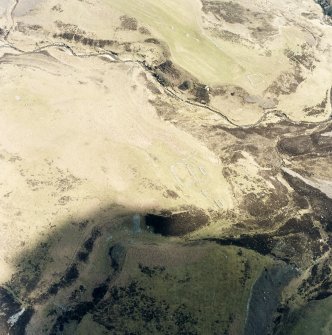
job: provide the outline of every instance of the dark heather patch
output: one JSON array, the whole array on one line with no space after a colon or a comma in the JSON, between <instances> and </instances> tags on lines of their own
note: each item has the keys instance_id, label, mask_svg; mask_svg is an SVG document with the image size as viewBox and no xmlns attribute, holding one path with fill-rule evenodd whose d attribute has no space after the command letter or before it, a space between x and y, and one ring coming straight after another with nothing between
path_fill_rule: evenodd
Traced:
<instances>
[{"instance_id":1,"label":"dark heather patch","mask_svg":"<svg viewBox=\"0 0 332 335\"><path fill-rule=\"evenodd\" d=\"M217 244L224 245L232 245L241 247L253 250L263 255L267 255L270 254L273 248L274 244L273 238L271 236L263 234L258 234L251 236L247 235L243 235L238 238L224 238L226 239L218 238L208 238L203 240L216 242Z\"/></svg>"},{"instance_id":2,"label":"dark heather patch","mask_svg":"<svg viewBox=\"0 0 332 335\"><path fill-rule=\"evenodd\" d=\"M145 72L141 72L140 75L141 79L142 77L144 81L148 90L154 94L159 95L161 94L161 92L155 84L147 78L147 76Z\"/></svg>"},{"instance_id":3,"label":"dark heather patch","mask_svg":"<svg viewBox=\"0 0 332 335\"><path fill-rule=\"evenodd\" d=\"M86 32L78 27L77 25L63 22L59 20L55 21L56 26L61 30L66 32L70 32L79 34L83 35L87 33Z\"/></svg>"},{"instance_id":4,"label":"dark heather patch","mask_svg":"<svg viewBox=\"0 0 332 335\"><path fill-rule=\"evenodd\" d=\"M290 156L298 156L308 154L315 155L319 154L328 155L332 152L332 143L331 139L327 136L322 136L322 132L317 132L310 135L302 135L291 137L285 137L279 140L277 147L282 154L286 154Z\"/></svg>"},{"instance_id":5,"label":"dark heather patch","mask_svg":"<svg viewBox=\"0 0 332 335\"><path fill-rule=\"evenodd\" d=\"M55 38L59 38L79 43L93 47L102 47L100 48L113 46L118 42L111 40L97 40L87 37L86 36L70 32L63 32L65 33L55 34L52 36Z\"/></svg>"},{"instance_id":6,"label":"dark heather patch","mask_svg":"<svg viewBox=\"0 0 332 335\"><path fill-rule=\"evenodd\" d=\"M171 198L175 199L180 197L179 196L175 191L171 190L166 190L163 195L165 195L163 196L167 198Z\"/></svg>"},{"instance_id":7,"label":"dark heather patch","mask_svg":"<svg viewBox=\"0 0 332 335\"><path fill-rule=\"evenodd\" d=\"M149 91L154 94L159 95L161 94L161 92L155 84L150 81L147 81L147 82L146 86Z\"/></svg>"},{"instance_id":8,"label":"dark heather patch","mask_svg":"<svg viewBox=\"0 0 332 335\"><path fill-rule=\"evenodd\" d=\"M244 267L242 271L242 277L240 278L240 282L242 287L245 288L247 282L251 277L250 278L251 271L250 262L247 260L245 260L243 264L244 264ZM243 250L239 249L240 250L238 254L238 256L242 257L242 251Z\"/></svg>"},{"instance_id":9,"label":"dark heather patch","mask_svg":"<svg viewBox=\"0 0 332 335\"><path fill-rule=\"evenodd\" d=\"M49 334L50 335L58 335L63 333L66 324L70 323L72 321L76 321L76 323L78 323L82 320L84 316L92 310L94 306L93 302L89 301L90 302L83 302L79 303L76 305L71 309L65 312L57 318Z\"/></svg>"},{"instance_id":10,"label":"dark heather patch","mask_svg":"<svg viewBox=\"0 0 332 335\"><path fill-rule=\"evenodd\" d=\"M221 21L224 21L230 23L238 23L243 24L248 20L245 15L245 8L239 4L229 1L222 2L216 1L212 1L202 0L203 5L202 9L206 14L210 13L214 15L214 17Z\"/></svg>"},{"instance_id":11,"label":"dark heather patch","mask_svg":"<svg viewBox=\"0 0 332 335\"><path fill-rule=\"evenodd\" d=\"M62 280L61 279L61 284L65 286L67 286L73 283L79 276L79 272L76 264L74 264L68 268Z\"/></svg>"},{"instance_id":12,"label":"dark heather patch","mask_svg":"<svg viewBox=\"0 0 332 335\"><path fill-rule=\"evenodd\" d=\"M319 103L314 106L309 107L305 107L303 111L309 116L316 115L320 114L325 112L327 104L328 95L328 91L327 89L325 98L323 99L321 103Z\"/></svg>"},{"instance_id":13,"label":"dark heather patch","mask_svg":"<svg viewBox=\"0 0 332 335\"><path fill-rule=\"evenodd\" d=\"M121 25L121 29L127 30L131 30L133 31L137 30L138 26L137 21L135 18L130 17L126 15L124 15L120 17Z\"/></svg>"},{"instance_id":14,"label":"dark heather patch","mask_svg":"<svg viewBox=\"0 0 332 335\"><path fill-rule=\"evenodd\" d=\"M172 62L173 61L168 60L158 66L158 69L164 73L166 75L172 79L179 79L181 75L181 72L175 68L175 67Z\"/></svg>"},{"instance_id":15,"label":"dark heather patch","mask_svg":"<svg viewBox=\"0 0 332 335\"><path fill-rule=\"evenodd\" d=\"M155 266L151 267L145 266L141 264L139 264L139 268L141 272L151 278L152 277L160 274L166 270L164 266Z\"/></svg>"},{"instance_id":16,"label":"dark heather patch","mask_svg":"<svg viewBox=\"0 0 332 335\"><path fill-rule=\"evenodd\" d=\"M256 218L265 218L270 216L274 211L279 210L288 205L288 198L283 195L281 196L277 193L272 192L269 194L267 199L263 199L252 192L245 195L240 205L240 208L245 210L252 216Z\"/></svg>"},{"instance_id":17,"label":"dark heather patch","mask_svg":"<svg viewBox=\"0 0 332 335\"><path fill-rule=\"evenodd\" d=\"M95 240L91 237L85 241L83 245L85 249L89 252L91 252L93 250L94 242Z\"/></svg>"},{"instance_id":18,"label":"dark heather patch","mask_svg":"<svg viewBox=\"0 0 332 335\"><path fill-rule=\"evenodd\" d=\"M290 156L296 156L311 153L315 148L315 147L312 140L310 136L306 135L301 135L296 137L284 138L279 141L277 147L280 152L286 154Z\"/></svg>"},{"instance_id":19,"label":"dark heather patch","mask_svg":"<svg viewBox=\"0 0 332 335\"><path fill-rule=\"evenodd\" d=\"M16 29L17 30L23 33L29 33L30 30L35 31L42 30L42 26L38 25L31 25L25 24L22 22L17 22Z\"/></svg>"},{"instance_id":20,"label":"dark heather patch","mask_svg":"<svg viewBox=\"0 0 332 335\"><path fill-rule=\"evenodd\" d=\"M85 285L81 285L73 291L72 292L69 298L69 301L72 302L78 301L82 295L86 290L87 289L83 286Z\"/></svg>"},{"instance_id":21,"label":"dark heather patch","mask_svg":"<svg viewBox=\"0 0 332 335\"><path fill-rule=\"evenodd\" d=\"M320 297L332 291L332 287L331 270L328 263L326 262L322 264L315 264L312 268L310 274L307 279L304 279L301 284L298 288L298 293L309 301L312 300L321 300L316 297Z\"/></svg>"},{"instance_id":22,"label":"dark heather patch","mask_svg":"<svg viewBox=\"0 0 332 335\"><path fill-rule=\"evenodd\" d=\"M120 244L116 244L110 248L109 251L109 255L111 259L111 265L114 271L118 271L121 269L125 259L126 255L126 250L124 246Z\"/></svg>"},{"instance_id":23,"label":"dark heather patch","mask_svg":"<svg viewBox=\"0 0 332 335\"><path fill-rule=\"evenodd\" d=\"M79 253L78 251L77 258L80 261L86 262L88 260L89 254L88 252L80 251Z\"/></svg>"},{"instance_id":24,"label":"dark heather patch","mask_svg":"<svg viewBox=\"0 0 332 335\"><path fill-rule=\"evenodd\" d=\"M144 27L139 27L138 30L141 34L146 35L151 35L150 31L146 28Z\"/></svg>"},{"instance_id":25,"label":"dark heather patch","mask_svg":"<svg viewBox=\"0 0 332 335\"><path fill-rule=\"evenodd\" d=\"M149 103L154 106L158 115L159 116L163 118L165 120L169 120L169 121L173 120L174 116L175 112L176 114L176 109L173 104L172 104L165 102L164 102L160 99L156 99L152 100L149 100Z\"/></svg>"},{"instance_id":26,"label":"dark heather patch","mask_svg":"<svg viewBox=\"0 0 332 335\"><path fill-rule=\"evenodd\" d=\"M309 204L306 198L296 193L297 194L294 194L293 198L295 205L296 205L301 209L307 209L309 208Z\"/></svg>"},{"instance_id":27,"label":"dark heather patch","mask_svg":"<svg viewBox=\"0 0 332 335\"><path fill-rule=\"evenodd\" d=\"M143 42L155 44L157 45L160 45L160 41L158 39L154 38L149 38L147 39Z\"/></svg>"},{"instance_id":28,"label":"dark heather patch","mask_svg":"<svg viewBox=\"0 0 332 335\"><path fill-rule=\"evenodd\" d=\"M171 83L170 81L164 73L160 70L156 70L153 74L153 75L156 79L162 86L166 87L171 85Z\"/></svg>"},{"instance_id":29,"label":"dark heather patch","mask_svg":"<svg viewBox=\"0 0 332 335\"><path fill-rule=\"evenodd\" d=\"M94 289L92 293L93 302L96 304L97 303L104 297L107 292L108 288L108 285L105 283L104 283L99 286L95 288Z\"/></svg>"},{"instance_id":30,"label":"dark heather patch","mask_svg":"<svg viewBox=\"0 0 332 335\"><path fill-rule=\"evenodd\" d=\"M77 268L77 264L74 263L67 269L64 275L60 280L59 282L55 283L52 284L49 288L47 292L51 295L56 295L58 292L60 288L69 286L75 282L79 276L79 272Z\"/></svg>"},{"instance_id":31,"label":"dark heather patch","mask_svg":"<svg viewBox=\"0 0 332 335\"><path fill-rule=\"evenodd\" d=\"M185 304L179 304L175 306L170 306L165 300L161 300L151 294L146 290L136 281L132 281L128 286L120 287L112 287L110 293L110 298L101 302L93 313L93 320L102 325L113 334L133 334L138 335L155 334L199 335L196 326L199 320L190 312Z\"/></svg>"},{"instance_id":32,"label":"dark heather patch","mask_svg":"<svg viewBox=\"0 0 332 335\"><path fill-rule=\"evenodd\" d=\"M64 330L69 323L75 322L76 324L80 323L84 316L88 313L94 313L94 312L102 302L105 296L109 290L109 286L112 281L117 274L121 271L125 259L126 253L126 249L120 244L116 244L110 248L109 253L112 262L113 274L109 277L101 284L100 284L93 289L91 294L92 296L92 301L83 301L71 306L69 310L63 312L56 320L49 335L57 335L62 334ZM85 291L85 288L81 285L79 289L81 292ZM74 291L73 295L78 294Z\"/></svg>"},{"instance_id":33,"label":"dark heather patch","mask_svg":"<svg viewBox=\"0 0 332 335\"><path fill-rule=\"evenodd\" d=\"M289 219L283 226L278 229L277 235L280 236L297 233L301 232L307 235L311 238L315 240L320 239L321 237L320 233L318 228L314 226L311 216L308 214L306 214L301 217L301 219L293 218Z\"/></svg>"},{"instance_id":34,"label":"dark heather patch","mask_svg":"<svg viewBox=\"0 0 332 335\"><path fill-rule=\"evenodd\" d=\"M96 226L94 229L93 227L90 237L86 240L85 240L81 249L77 254L76 257L77 260L80 261L86 262L88 259L90 254L93 250L94 244L97 238L101 235L100 231Z\"/></svg>"},{"instance_id":35,"label":"dark heather patch","mask_svg":"<svg viewBox=\"0 0 332 335\"><path fill-rule=\"evenodd\" d=\"M206 86L201 84L196 84L194 88L194 90L195 100L200 103L207 104L210 102L209 92Z\"/></svg>"},{"instance_id":36,"label":"dark heather patch","mask_svg":"<svg viewBox=\"0 0 332 335\"><path fill-rule=\"evenodd\" d=\"M272 93L276 95L276 96L283 95L287 95L293 93L295 93L298 87L305 79L306 78L301 75L301 72L299 68L299 66L295 66L295 68L294 72L282 72L278 77L265 91L265 93Z\"/></svg>"},{"instance_id":37,"label":"dark heather patch","mask_svg":"<svg viewBox=\"0 0 332 335\"><path fill-rule=\"evenodd\" d=\"M305 197L310 202L312 210L312 217L316 220L320 222L324 229L328 232L332 232L332 200L319 190L307 184L298 178L292 176L284 171L283 176L284 178L297 193L301 196Z\"/></svg>"},{"instance_id":38,"label":"dark heather patch","mask_svg":"<svg viewBox=\"0 0 332 335\"><path fill-rule=\"evenodd\" d=\"M49 287L48 292L51 295L56 295L58 293L60 286L60 284L59 283L55 283L53 284Z\"/></svg>"},{"instance_id":39,"label":"dark heather patch","mask_svg":"<svg viewBox=\"0 0 332 335\"><path fill-rule=\"evenodd\" d=\"M298 68L299 66L303 66L304 67L308 70L313 70L315 67L314 62L318 61L312 54L311 50L307 46L304 42L301 46L301 51L295 52L289 49L284 50L285 55L289 60L292 63Z\"/></svg>"},{"instance_id":40,"label":"dark heather patch","mask_svg":"<svg viewBox=\"0 0 332 335\"><path fill-rule=\"evenodd\" d=\"M54 5L51 9L52 11L63 12L63 10L60 4L56 4L58 5Z\"/></svg>"},{"instance_id":41,"label":"dark heather patch","mask_svg":"<svg viewBox=\"0 0 332 335\"><path fill-rule=\"evenodd\" d=\"M178 87L179 89L184 91L189 90L193 88L193 84L191 80L186 80L182 82Z\"/></svg>"},{"instance_id":42,"label":"dark heather patch","mask_svg":"<svg viewBox=\"0 0 332 335\"><path fill-rule=\"evenodd\" d=\"M332 291L329 292L325 291L326 292L321 292L313 299L316 300L321 300L327 298L332 295Z\"/></svg>"}]
</instances>

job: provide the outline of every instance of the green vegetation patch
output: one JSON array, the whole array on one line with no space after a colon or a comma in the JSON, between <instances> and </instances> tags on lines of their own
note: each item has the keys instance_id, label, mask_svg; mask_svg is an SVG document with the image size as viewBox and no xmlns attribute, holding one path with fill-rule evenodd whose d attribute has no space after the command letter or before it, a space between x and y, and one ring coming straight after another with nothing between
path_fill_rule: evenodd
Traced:
<instances>
[{"instance_id":1,"label":"green vegetation patch","mask_svg":"<svg viewBox=\"0 0 332 335\"><path fill-rule=\"evenodd\" d=\"M118 285L111 288L110 297L99 305L95 311L93 317L94 321L102 325L114 334L194 334L228 334L231 329L242 332L247 311L247 304L252 286L264 267L270 263L270 258L260 256L251 251L230 246L219 246L212 244L192 248L192 252L203 252L203 256L198 260L172 266L157 265L153 266L145 265L141 258L139 262L132 259L127 261L123 271L130 274L127 282Z\"/></svg>"},{"instance_id":2,"label":"green vegetation patch","mask_svg":"<svg viewBox=\"0 0 332 335\"><path fill-rule=\"evenodd\" d=\"M228 82L232 81L233 77L243 72L242 67L223 50L215 45L211 40L206 37L201 28L199 22L199 7L195 4L183 1L170 1L134 0L121 1L117 0L108 0L111 6L120 10L146 24L157 32L168 45L171 51L173 60L182 67L205 83L209 84L213 83Z\"/></svg>"},{"instance_id":3,"label":"green vegetation patch","mask_svg":"<svg viewBox=\"0 0 332 335\"><path fill-rule=\"evenodd\" d=\"M312 301L303 309L299 312L297 314L295 323L288 332L289 335L328 335L332 334L332 297L330 297L325 299L316 301Z\"/></svg>"}]
</instances>

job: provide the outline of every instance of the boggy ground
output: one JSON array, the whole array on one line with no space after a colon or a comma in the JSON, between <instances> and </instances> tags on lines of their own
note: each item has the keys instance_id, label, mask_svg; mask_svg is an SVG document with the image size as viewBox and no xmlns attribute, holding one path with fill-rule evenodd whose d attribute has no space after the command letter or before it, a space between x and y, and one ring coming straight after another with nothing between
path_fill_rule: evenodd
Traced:
<instances>
[{"instance_id":1,"label":"boggy ground","mask_svg":"<svg viewBox=\"0 0 332 335\"><path fill-rule=\"evenodd\" d=\"M323 23L320 6L309 0L297 8L292 2L270 3L197 1L188 9L188 2L115 1L92 3L81 1L20 1L0 6L1 20L0 72L2 80L0 122L1 203L0 290L0 334L142 334L147 331L152 334L298 334L309 324L318 324L322 334L328 333L331 321L327 313L331 292L332 173L331 166L332 133L331 108L330 29ZM311 312L322 317L318 321L305 317Z\"/></svg>"}]
</instances>

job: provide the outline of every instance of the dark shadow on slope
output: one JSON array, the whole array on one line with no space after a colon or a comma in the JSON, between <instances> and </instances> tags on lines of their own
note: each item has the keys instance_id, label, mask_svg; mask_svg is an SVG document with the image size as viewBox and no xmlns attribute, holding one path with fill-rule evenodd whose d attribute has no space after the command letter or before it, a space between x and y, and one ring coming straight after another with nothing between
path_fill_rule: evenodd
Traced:
<instances>
[{"instance_id":1,"label":"dark shadow on slope","mask_svg":"<svg viewBox=\"0 0 332 335\"><path fill-rule=\"evenodd\" d=\"M26 327L34 313L34 309L54 301L55 307L47 317L53 319L53 328L49 330L45 324L43 334L60 334L68 322L74 320L78 322L101 301L120 272L125 258L126 248L118 241L112 241L110 232L113 228L127 240L136 236L142 227L138 227L133 219L136 213L133 208L126 208L116 205L111 205L107 208L101 209L82 219L70 219L62 223L58 223L44 238L40 240L30 249L22 251L13 265L16 270L10 281L0 289L0 334L24 335ZM182 215L172 217L171 224L166 221L166 230L172 230L172 235L179 236L195 229L208 222L208 216L204 216L204 220L195 220L197 211L191 207L189 209L181 208ZM103 250L103 254L108 260L106 264L107 269L103 275L94 279L87 286L82 283L81 276L87 268L92 267L91 263L97 261L93 257L96 248ZM56 306L55 301L64 294L69 295L70 307ZM145 217L151 215L146 212L140 214L141 220L140 225L145 227ZM199 211L200 217L204 215Z\"/></svg>"},{"instance_id":2,"label":"dark shadow on slope","mask_svg":"<svg viewBox=\"0 0 332 335\"><path fill-rule=\"evenodd\" d=\"M130 229L130 218L134 213L129 209L122 208L116 205L112 205L108 208L102 209L81 220L69 220L58 225L44 239L37 241L34 247L29 250L24 250L16 260L14 266L16 270L10 281L0 288L0 334L25 335L25 328L33 314L35 305L42 305L46 301L60 292L73 286L79 278L81 270L85 268L90 256L93 252L96 243L112 224L118 224L121 220ZM91 300L95 302L101 299L106 290L96 282L96 287L90 292ZM113 257L110 250L110 269L116 268L117 257ZM83 292L85 287L81 287Z\"/></svg>"},{"instance_id":3,"label":"dark shadow on slope","mask_svg":"<svg viewBox=\"0 0 332 335\"><path fill-rule=\"evenodd\" d=\"M111 312L118 313L123 308L121 301L130 298L127 308L140 315L148 312L141 299L152 306L153 315L147 314L146 318L150 317L154 320L162 320L168 309L168 305L141 291L141 287L133 282L127 287L120 286L120 291L114 290L114 283L121 272L125 260L128 245L123 244L121 238L111 240L110 232L114 227L126 241L135 238L138 231L133 219L136 213L133 209L112 205L79 220L69 220L60 224L43 239L39 241L32 249L23 251L14 264L17 270L7 286L0 288L0 309L3 313L0 317L0 334L24 335L26 327L33 315L42 305L54 303L54 308L49 311L45 325L40 335L57 335L62 333L71 322L79 324L85 315L93 311L97 322L109 307ZM255 333L271 328L272 316L277 310L282 289L295 274L291 266L283 264L282 268L273 268L268 274L263 273L254 285L249 305L249 310L245 333L250 334ZM211 239L200 243L219 243L220 247L229 245L254 250L257 254L271 255L277 240L284 237L290 231L293 235L303 228L302 224L296 222L284 227L274 236L259 234L237 238L228 235L221 239ZM152 215L158 222L155 233L172 232L172 236L180 236L207 223L208 217L201 221L201 216L189 218L185 215L173 215L171 220L159 220L159 216L154 211L141 213L141 224L145 227L145 216L148 224ZM171 327L179 327L186 319L189 323L183 329L184 334L198 334L195 330L195 320L182 305L178 312L185 318L167 317ZM95 254L97 250L107 261L101 265L107 269L94 278L92 269L99 271L100 265L96 264ZM306 196L315 195L313 199L320 199L325 205L328 200L301 185L301 189ZM112 325L105 321L104 325L110 334L118 334L113 332ZM56 301L63 301L65 296L69 305L57 305ZM87 282L86 268L90 268L91 282ZM258 332L256 320L258 313L261 327ZM263 290L270 292L266 298L259 293ZM289 180L290 184L295 188L295 180ZM329 228L328 222L323 222L324 227ZM173 325L171 320L175 320L179 325ZM167 333L167 329L159 328L164 330L160 334ZM149 270L148 274L154 272Z\"/></svg>"}]
</instances>

